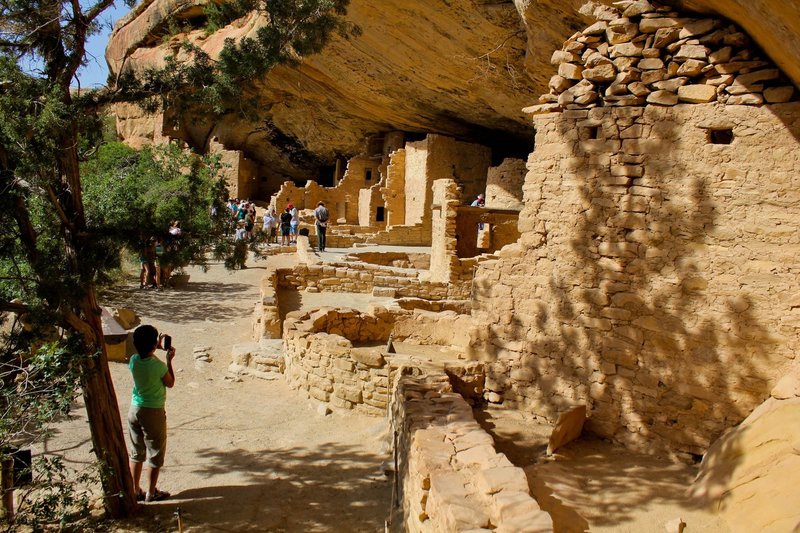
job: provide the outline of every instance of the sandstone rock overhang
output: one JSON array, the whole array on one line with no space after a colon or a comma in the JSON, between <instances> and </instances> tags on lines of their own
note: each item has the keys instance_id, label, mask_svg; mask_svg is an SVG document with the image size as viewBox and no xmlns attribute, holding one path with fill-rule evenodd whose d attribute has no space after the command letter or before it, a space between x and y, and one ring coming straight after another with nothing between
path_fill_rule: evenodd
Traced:
<instances>
[{"instance_id":1,"label":"sandstone rock overhang","mask_svg":"<svg viewBox=\"0 0 800 533\"><path fill-rule=\"evenodd\" d=\"M478 0L460 0L444 3L398 0L352 0L347 18L365 30L360 38L348 40L336 38L323 53L306 59L298 68L278 67L264 80L247 89L248 96L256 98L258 112L245 118L232 114L217 118L197 116L170 117L175 130L164 133L184 140L203 151L214 136L228 149L242 150L248 157L288 178L310 177L336 157L360 153L364 137L385 131L434 132L522 152L531 146L530 124L520 110L544 93L555 70L548 60L565 39L591 22L585 5L600 3L578 0L533 2L522 0L489 3ZM225 38L249 34L258 21L256 16L244 17L208 37L202 31L205 0L145 0L116 25L105 54L113 75L127 68L136 69L161 62L186 37L212 53L220 49ZM800 62L795 51L800 49L800 14L780 0L674 0L666 2L679 9L719 15L738 23L796 85L800 82ZM187 32L170 36L176 26Z\"/></svg>"},{"instance_id":2,"label":"sandstone rock overhang","mask_svg":"<svg viewBox=\"0 0 800 533\"><path fill-rule=\"evenodd\" d=\"M176 117L169 136L182 138L200 149L213 136L228 148L243 150L250 158L274 168L302 168L304 160L309 167L340 155L352 155L361 151L365 136L392 130L423 133L436 132L471 141L518 150L520 157L533 146L530 125L521 109L532 102L546 85L549 75L548 53L532 53L526 28L515 3L468 0L449 2L352 0L346 18L361 27L364 34L351 40L335 37L323 53L308 58L298 67L277 67L263 80L246 89L248 96L257 98L257 113L248 116L198 117ZM105 54L114 75L125 69L136 69L159 64L186 37L212 54L220 49L225 38L248 34L259 21L255 16L245 17L206 37L201 28L201 0L151 0L138 7L133 14L117 24ZM580 1L571 0L567 9L551 7L551 11L535 12L536 48L554 49L570 34L586 24L577 10ZM169 20L189 31L169 36ZM298 156L291 160L285 155L288 145Z\"/></svg>"}]
</instances>

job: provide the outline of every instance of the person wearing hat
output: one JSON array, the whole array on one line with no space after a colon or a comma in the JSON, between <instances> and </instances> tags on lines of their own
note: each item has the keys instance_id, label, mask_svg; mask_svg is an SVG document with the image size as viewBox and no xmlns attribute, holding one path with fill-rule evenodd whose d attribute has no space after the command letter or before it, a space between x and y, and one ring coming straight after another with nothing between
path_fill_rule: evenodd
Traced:
<instances>
[{"instance_id":1,"label":"person wearing hat","mask_svg":"<svg viewBox=\"0 0 800 533\"><path fill-rule=\"evenodd\" d=\"M280 216L280 222L281 244L283 246L288 246L290 243L290 227L292 216L288 207L284 211Z\"/></svg>"},{"instance_id":2,"label":"person wearing hat","mask_svg":"<svg viewBox=\"0 0 800 533\"><path fill-rule=\"evenodd\" d=\"M473 207L485 207L485 198L483 193L479 193L474 201L470 205ZM479 235L484 228L484 225L481 221L477 226L478 231Z\"/></svg>"}]
</instances>

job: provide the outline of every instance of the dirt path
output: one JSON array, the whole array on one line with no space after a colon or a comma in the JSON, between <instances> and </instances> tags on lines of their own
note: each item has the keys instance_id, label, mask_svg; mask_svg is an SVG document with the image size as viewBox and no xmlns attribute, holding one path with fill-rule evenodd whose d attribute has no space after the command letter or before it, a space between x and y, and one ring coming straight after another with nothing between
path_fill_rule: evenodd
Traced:
<instances>
[{"instance_id":1,"label":"dirt path","mask_svg":"<svg viewBox=\"0 0 800 533\"><path fill-rule=\"evenodd\" d=\"M132 280L130 286L104 298L103 304L132 307L144 321L173 336L176 348L176 387L168 392L167 411L169 438L166 462L159 485L174 496L167 501L145 505L140 518L116 526L125 531L177 531L175 511L180 506L186 531L263 531L286 532L327 531L380 532L388 515L391 481L382 474L381 463L390 458L384 442L387 429L386 420L341 412L322 417L314 404L289 389L283 380L266 381L247 378L238 383L226 378L232 344L248 340L251 317L265 261L250 262L248 269L231 273L215 263L207 273L191 268L191 284L184 290L140 291ZM46 444L47 451L61 454L74 466L91 460L85 412L76 407L76 419L60 425L58 434ZM131 379L125 364L110 364L123 419L130 403ZM196 367L192 357L193 346L209 346L213 361L204 368ZM292 262L291 257L272 257L269 262ZM348 305L361 303L356 297Z\"/></svg>"}]
</instances>

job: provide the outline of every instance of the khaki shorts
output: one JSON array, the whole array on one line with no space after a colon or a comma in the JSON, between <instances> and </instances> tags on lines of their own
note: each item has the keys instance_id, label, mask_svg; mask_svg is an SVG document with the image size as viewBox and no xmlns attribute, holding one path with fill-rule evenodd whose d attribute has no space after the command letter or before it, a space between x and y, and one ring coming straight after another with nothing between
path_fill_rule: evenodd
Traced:
<instances>
[{"instance_id":1,"label":"khaki shorts","mask_svg":"<svg viewBox=\"0 0 800 533\"><path fill-rule=\"evenodd\" d=\"M144 462L146 458L148 465L153 468L159 468L163 465L165 456L167 435L165 408L150 408L131 405L128 415L128 423L130 447L130 460L139 463Z\"/></svg>"}]
</instances>

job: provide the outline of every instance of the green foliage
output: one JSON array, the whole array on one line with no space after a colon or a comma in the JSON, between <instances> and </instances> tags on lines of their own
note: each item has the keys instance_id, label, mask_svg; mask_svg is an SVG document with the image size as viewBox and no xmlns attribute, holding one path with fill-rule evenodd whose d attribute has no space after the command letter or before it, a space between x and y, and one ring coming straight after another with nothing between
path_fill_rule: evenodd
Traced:
<instances>
[{"instance_id":1,"label":"green foliage","mask_svg":"<svg viewBox=\"0 0 800 533\"><path fill-rule=\"evenodd\" d=\"M82 171L87 221L90 231L106 244L101 248L112 256L114 266L118 266L122 247L139 251L152 236L168 243L163 262L176 268L190 263L205 264L208 247L221 236L225 228L224 217L211 217L211 209L216 206L218 213L224 213L224 202L227 195L224 180L220 177L221 164L216 156L199 157L173 144L136 150L120 143L111 143L101 146L96 156L83 164ZM174 219L180 222L183 233L179 239L174 239L166 232ZM112 266L104 257L95 257L97 261Z\"/></svg>"},{"instance_id":2,"label":"green foliage","mask_svg":"<svg viewBox=\"0 0 800 533\"><path fill-rule=\"evenodd\" d=\"M229 0L220 3L214 2L210 2L204 6L204 15L206 16L205 35L210 35L234 21L242 17L255 8L256 0Z\"/></svg>"},{"instance_id":3,"label":"green foliage","mask_svg":"<svg viewBox=\"0 0 800 533\"><path fill-rule=\"evenodd\" d=\"M87 488L98 484L100 475L96 463L77 471L69 468L60 456L37 456L32 464L33 482L19 490L17 513L9 529L13 531L18 526L29 526L35 531L43 531L45 525L57 525L60 530L70 530L77 531L83 529L77 526L78 521L87 519L89 516L92 492Z\"/></svg>"},{"instance_id":4,"label":"green foliage","mask_svg":"<svg viewBox=\"0 0 800 533\"><path fill-rule=\"evenodd\" d=\"M68 416L78 392L81 376L80 363L83 358L80 342L75 338L51 341L32 350L36 346L31 335L18 323L4 337L0 354L0 409L4 415L0 419L0 458L5 459L7 451L16 448L25 449L48 437L53 422ZM90 487L98 483L98 468L93 463L78 473L67 468L60 457L52 455L41 455L36 457L30 468L33 482L17 489L16 517L7 527L14 531L19 525L28 525L39 531L46 524L67 524L87 515L89 507ZM33 319L28 314L25 319L28 326Z\"/></svg>"},{"instance_id":5,"label":"green foliage","mask_svg":"<svg viewBox=\"0 0 800 533\"><path fill-rule=\"evenodd\" d=\"M49 425L53 420L67 415L77 394L80 378L80 349L75 340L49 342L30 352L34 346L23 327L5 336L0 355L0 408L4 414L0 421L0 450L13 446L25 446L47 435Z\"/></svg>"}]
</instances>

